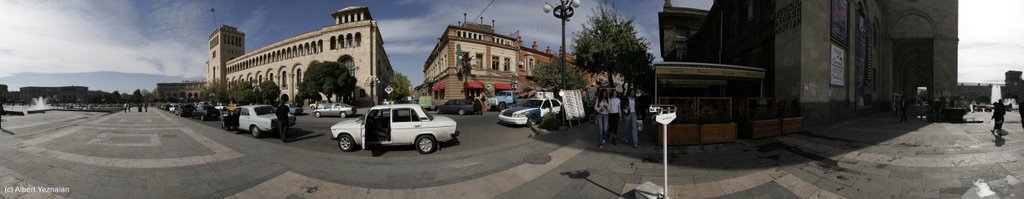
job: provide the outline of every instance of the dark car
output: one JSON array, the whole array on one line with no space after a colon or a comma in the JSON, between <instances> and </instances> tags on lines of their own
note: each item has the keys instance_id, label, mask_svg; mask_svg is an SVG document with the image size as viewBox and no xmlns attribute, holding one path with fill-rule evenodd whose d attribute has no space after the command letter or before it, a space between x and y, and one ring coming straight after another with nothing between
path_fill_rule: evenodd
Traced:
<instances>
[{"instance_id":1,"label":"dark car","mask_svg":"<svg viewBox=\"0 0 1024 199\"><path fill-rule=\"evenodd\" d=\"M467 113L473 113L474 110L472 101L464 100L448 100L445 104L436 106L435 108L438 114L451 113L456 113L460 115L464 115Z\"/></svg>"},{"instance_id":2,"label":"dark car","mask_svg":"<svg viewBox=\"0 0 1024 199\"><path fill-rule=\"evenodd\" d=\"M177 116L182 117L188 116L192 116L192 112L197 108L194 105L190 104L184 104L177 107L174 112Z\"/></svg>"},{"instance_id":3,"label":"dark car","mask_svg":"<svg viewBox=\"0 0 1024 199\"><path fill-rule=\"evenodd\" d=\"M208 119L212 119L217 120L220 116L220 111L215 108L214 106L210 105L203 105L199 106L192 112L191 117L194 118L199 118L199 119L204 121Z\"/></svg>"}]
</instances>

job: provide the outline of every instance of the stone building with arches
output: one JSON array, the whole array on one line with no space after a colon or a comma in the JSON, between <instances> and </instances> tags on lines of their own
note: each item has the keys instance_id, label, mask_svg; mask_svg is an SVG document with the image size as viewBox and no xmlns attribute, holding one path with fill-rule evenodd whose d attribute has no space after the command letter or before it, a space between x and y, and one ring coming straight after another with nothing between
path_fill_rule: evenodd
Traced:
<instances>
[{"instance_id":1,"label":"stone building with arches","mask_svg":"<svg viewBox=\"0 0 1024 199\"><path fill-rule=\"evenodd\" d=\"M348 103L359 106L368 106L379 101L384 95L383 88L394 72L383 46L383 42L378 25L373 19L367 6L352 6L330 13L335 20L335 24L285 39L245 53L245 34L234 27L225 25L218 28L209 37L210 46L207 64L207 82L249 82L255 84L264 81L272 81L281 88L280 100L292 101L298 92L297 85L303 81L304 72L311 64L326 61L337 61L352 71L357 81L356 88ZM322 93L322 100L340 101L345 96L329 96ZM367 81L375 77L378 81Z\"/></svg>"},{"instance_id":2,"label":"stone building with arches","mask_svg":"<svg viewBox=\"0 0 1024 199\"><path fill-rule=\"evenodd\" d=\"M750 81L752 85L723 85L722 93L749 95L741 97L767 97L799 101L802 116L810 123L830 122L881 111L892 111L894 101L901 99L931 100L957 94L958 0L935 0L931 1L911 0L886 1L876 0L746 0L742 1L717 1L708 12L696 34L688 37L687 52L680 60L672 60L662 52L666 62L698 62L746 66L765 70L762 81ZM666 8L671 7L670 1L666 1Z\"/></svg>"}]
</instances>

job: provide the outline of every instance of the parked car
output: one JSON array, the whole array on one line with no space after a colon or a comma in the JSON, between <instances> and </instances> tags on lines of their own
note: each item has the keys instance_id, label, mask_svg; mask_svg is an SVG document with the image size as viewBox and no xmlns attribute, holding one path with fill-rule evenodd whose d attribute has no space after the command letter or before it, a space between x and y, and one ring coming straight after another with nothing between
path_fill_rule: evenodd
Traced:
<instances>
[{"instance_id":1,"label":"parked car","mask_svg":"<svg viewBox=\"0 0 1024 199\"><path fill-rule=\"evenodd\" d=\"M342 118L346 118L347 116L354 115L356 112L355 107L342 103L334 103L330 104L323 104L322 108L317 109L313 110L314 116L318 118L324 116L337 116Z\"/></svg>"},{"instance_id":2,"label":"parked car","mask_svg":"<svg viewBox=\"0 0 1024 199\"><path fill-rule=\"evenodd\" d=\"M432 97L430 96L420 96L417 103L425 110L431 110L435 107L433 107Z\"/></svg>"},{"instance_id":3,"label":"parked car","mask_svg":"<svg viewBox=\"0 0 1024 199\"><path fill-rule=\"evenodd\" d=\"M312 110L318 109L324 107L324 105L328 104L332 104L331 103L325 100L324 100L317 103L311 103L307 106Z\"/></svg>"},{"instance_id":4,"label":"parked car","mask_svg":"<svg viewBox=\"0 0 1024 199\"><path fill-rule=\"evenodd\" d=\"M220 116L220 111L213 106L207 105L203 105L201 106L197 106L195 110L192 112L191 116L193 119L197 118L204 121L208 119L212 119L217 120Z\"/></svg>"},{"instance_id":5,"label":"parked car","mask_svg":"<svg viewBox=\"0 0 1024 199\"><path fill-rule=\"evenodd\" d=\"M464 115L467 113L473 113L474 109L472 101L468 100L450 100L445 103L434 108L438 114L451 113L456 113L460 115Z\"/></svg>"},{"instance_id":6,"label":"parked car","mask_svg":"<svg viewBox=\"0 0 1024 199\"><path fill-rule=\"evenodd\" d=\"M505 90L501 91L495 92L495 96L487 99L486 104L489 110L503 110L512 105L515 104L517 96L513 92L509 90Z\"/></svg>"},{"instance_id":7,"label":"parked car","mask_svg":"<svg viewBox=\"0 0 1024 199\"><path fill-rule=\"evenodd\" d=\"M422 154L434 153L440 147L439 142L448 142L458 139L457 122L447 117L441 116L433 116L424 112L420 106L415 104L400 104L398 105L380 105L372 107L366 114L358 119L345 120L336 124L331 127L332 138L337 140L339 148L344 151L355 151L359 145L364 149L368 145L382 145L386 146L407 145L413 145Z\"/></svg>"},{"instance_id":8,"label":"parked car","mask_svg":"<svg viewBox=\"0 0 1024 199\"><path fill-rule=\"evenodd\" d=\"M244 128L248 129L252 136L258 138L264 136L263 132L272 132L277 130L277 117L274 111L274 107L269 105L251 105L239 107L238 128ZM295 116L289 114L288 118L289 122L288 121L289 126L295 126Z\"/></svg>"},{"instance_id":9,"label":"parked car","mask_svg":"<svg viewBox=\"0 0 1024 199\"><path fill-rule=\"evenodd\" d=\"M194 105L190 104L182 104L184 105L179 105L179 106L175 108L174 112L177 116L182 117L191 116L196 107Z\"/></svg>"},{"instance_id":10,"label":"parked car","mask_svg":"<svg viewBox=\"0 0 1024 199\"><path fill-rule=\"evenodd\" d=\"M289 108L289 113L293 115L299 115L303 113L303 107L293 103L286 103L286 107L287 105Z\"/></svg>"},{"instance_id":11,"label":"parked car","mask_svg":"<svg viewBox=\"0 0 1024 199\"><path fill-rule=\"evenodd\" d=\"M515 107L504 110L499 114L499 120L504 123L519 125L527 125L532 126L539 123L539 119L548 114L558 114L561 110L561 101L554 99L530 99Z\"/></svg>"}]
</instances>

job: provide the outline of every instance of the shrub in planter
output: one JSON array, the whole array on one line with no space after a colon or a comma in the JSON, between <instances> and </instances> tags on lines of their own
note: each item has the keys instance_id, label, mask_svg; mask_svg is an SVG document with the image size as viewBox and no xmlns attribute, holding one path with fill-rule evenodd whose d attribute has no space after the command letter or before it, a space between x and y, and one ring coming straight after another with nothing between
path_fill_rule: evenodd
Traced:
<instances>
[{"instance_id":1,"label":"shrub in planter","mask_svg":"<svg viewBox=\"0 0 1024 199\"><path fill-rule=\"evenodd\" d=\"M550 130L548 131L557 130L561 125L561 121L557 115L558 114L548 114L543 117L540 126L541 129Z\"/></svg>"}]
</instances>

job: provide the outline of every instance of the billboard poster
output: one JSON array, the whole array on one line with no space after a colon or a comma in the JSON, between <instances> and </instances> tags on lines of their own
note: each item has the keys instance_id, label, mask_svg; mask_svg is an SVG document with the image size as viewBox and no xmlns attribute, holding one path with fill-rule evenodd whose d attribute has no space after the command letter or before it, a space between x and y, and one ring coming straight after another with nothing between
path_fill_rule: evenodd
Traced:
<instances>
[{"instance_id":1,"label":"billboard poster","mask_svg":"<svg viewBox=\"0 0 1024 199\"><path fill-rule=\"evenodd\" d=\"M844 86L845 78L845 65L846 59L845 54L845 50L839 46L832 44L831 47L831 58L830 63L831 73L830 84L837 86Z\"/></svg>"},{"instance_id":2,"label":"billboard poster","mask_svg":"<svg viewBox=\"0 0 1024 199\"><path fill-rule=\"evenodd\" d=\"M848 37L849 39L848 30L849 21L848 12L849 9L848 0L830 0L831 2L830 17L831 21L830 26L830 31L832 38L845 47L848 43Z\"/></svg>"},{"instance_id":3,"label":"billboard poster","mask_svg":"<svg viewBox=\"0 0 1024 199\"><path fill-rule=\"evenodd\" d=\"M870 102L872 99L872 94L870 90L868 82L869 80L869 72L867 59L868 49L867 47L868 43L868 32L866 24L866 20L862 14L857 13L855 35L855 61L854 59L855 67L855 84L856 108L859 110L870 106L869 100Z\"/></svg>"}]
</instances>

